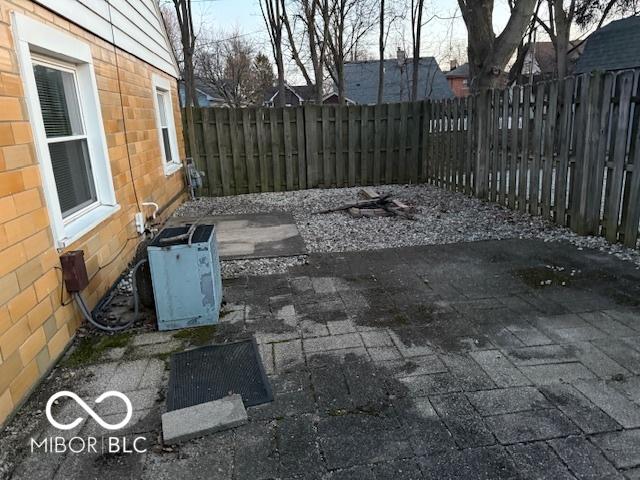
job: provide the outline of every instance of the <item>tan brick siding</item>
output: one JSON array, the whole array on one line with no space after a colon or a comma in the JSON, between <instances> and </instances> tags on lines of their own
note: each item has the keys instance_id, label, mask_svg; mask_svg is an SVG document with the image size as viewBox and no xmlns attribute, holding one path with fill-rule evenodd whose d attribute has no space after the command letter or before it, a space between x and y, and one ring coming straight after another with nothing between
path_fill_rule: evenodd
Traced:
<instances>
[{"instance_id":1,"label":"tan brick siding","mask_svg":"<svg viewBox=\"0 0 640 480\"><path fill-rule=\"evenodd\" d=\"M153 201L164 207L185 188L182 169L168 177L164 175L155 118L152 82L152 74L156 73L170 79L180 156L185 158L176 81L167 75L28 0L0 0L0 426L20 403L69 343L82 320L74 303L61 307L61 275L58 269L60 253L54 246L24 95L11 28L11 11L18 11L81 38L91 46L116 197L121 209L65 250L83 249L91 282L83 294L91 307L101 298L132 258L137 242L133 217L139 209L136 201ZM175 202L167 210L167 214L176 206Z\"/></svg>"}]
</instances>

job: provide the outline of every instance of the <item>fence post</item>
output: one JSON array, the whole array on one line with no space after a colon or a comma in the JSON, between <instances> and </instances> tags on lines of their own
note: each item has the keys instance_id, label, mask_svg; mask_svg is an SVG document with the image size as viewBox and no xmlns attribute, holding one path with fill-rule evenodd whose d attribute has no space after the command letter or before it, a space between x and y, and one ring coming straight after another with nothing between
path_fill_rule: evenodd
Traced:
<instances>
[{"instance_id":1,"label":"fence post","mask_svg":"<svg viewBox=\"0 0 640 480\"><path fill-rule=\"evenodd\" d=\"M481 199L486 199L487 195L488 153L488 142L487 138L488 130L488 120L490 112L489 104L491 92L490 90L482 90L477 97L477 113L476 117L477 123L476 131L475 180L474 190L477 197Z\"/></svg>"}]
</instances>

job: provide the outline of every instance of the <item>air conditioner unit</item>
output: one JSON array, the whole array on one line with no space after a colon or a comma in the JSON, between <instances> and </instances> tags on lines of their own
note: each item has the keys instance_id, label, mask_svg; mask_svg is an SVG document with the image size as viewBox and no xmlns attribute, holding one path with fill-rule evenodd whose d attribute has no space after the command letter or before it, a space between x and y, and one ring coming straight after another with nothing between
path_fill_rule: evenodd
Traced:
<instances>
[{"instance_id":1,"label":"air conditioner unit","mask_svg":"<svg viewBox=\"0 0 640 480\"><path fill-rule=\"evenodd\" d=\"M214 324L218 323L222 297L222 280L214 225L198 225L189 237L189 226L179 227L169 227L162 230L147 247L159 330L168 330Z\"/></svg>"}]
</instances>

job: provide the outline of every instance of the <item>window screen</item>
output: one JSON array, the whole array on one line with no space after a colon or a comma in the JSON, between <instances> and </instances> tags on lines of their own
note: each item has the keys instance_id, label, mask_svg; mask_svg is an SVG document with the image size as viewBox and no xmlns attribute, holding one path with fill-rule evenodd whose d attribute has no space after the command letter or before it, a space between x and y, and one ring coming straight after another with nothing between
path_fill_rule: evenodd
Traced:
<instances>
[{"instance_id":1,"label":"window screen","mask_svg":"<svg viewBox=\"0 0 640 480\"><path fill-rule=\"evenodd\" d=\"M60 206L63 218L97 201L87 144L87 140L81 114L77 91L76 77L73 71L34 62L34 72L40 105Z\"/></svg>"}]
</instances>

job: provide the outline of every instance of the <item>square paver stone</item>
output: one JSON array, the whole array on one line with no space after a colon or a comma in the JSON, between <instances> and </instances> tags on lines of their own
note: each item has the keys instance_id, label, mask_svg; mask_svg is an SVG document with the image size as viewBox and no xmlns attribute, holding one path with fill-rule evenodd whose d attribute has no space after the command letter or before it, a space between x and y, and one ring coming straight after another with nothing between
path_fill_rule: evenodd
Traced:
<instances>
[{"instance_id":1,"label":"square paver stone","mask_svg":"<svg viewBox=\"0 0 640 480\"><path fill-rule=\"evenodd\" d=\"M177 410L170 411L162 415L162 425L164 441L169 444L181 442L215 432L239 426L247 422L247 414L240 394L235 394L221 399Z\"/></svg>"}]
</instances>

